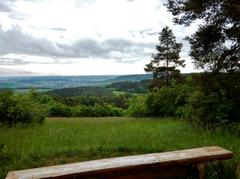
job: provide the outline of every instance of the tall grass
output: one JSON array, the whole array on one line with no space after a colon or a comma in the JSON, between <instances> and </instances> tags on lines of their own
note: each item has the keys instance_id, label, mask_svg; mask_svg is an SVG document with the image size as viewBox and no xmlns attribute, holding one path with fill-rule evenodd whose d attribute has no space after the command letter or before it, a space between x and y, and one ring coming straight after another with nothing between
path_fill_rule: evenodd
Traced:
<instances>
[{"instance_id":1,"label":"tall grass","mask_svg":"<svg viewBox=\"0 0 240 179\"><path fill-rule=\"evenodd\" d=\"M234 152L234 159L224 162L224 168L232 173L237 164L240 160L240 142L238 138L233 136L226 132L220 131L213 133L207 131L203 131L190 128L184 121L169 119L143 119L121 118L48 118L43 126L38 126L30 128L0 128L0 144L4 144L4 148L0 154L0 178L4 178L9 170L17 170L27 168L81 161L108 157L166 151L197 147L217 145L230 150Z\"/></svg>"}]
</instances>

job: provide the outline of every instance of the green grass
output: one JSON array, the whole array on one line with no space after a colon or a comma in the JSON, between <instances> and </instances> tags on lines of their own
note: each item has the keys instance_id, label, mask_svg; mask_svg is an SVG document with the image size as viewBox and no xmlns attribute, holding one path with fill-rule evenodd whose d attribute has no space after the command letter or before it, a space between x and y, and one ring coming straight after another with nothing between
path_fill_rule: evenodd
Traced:
<instances>
[{"instance_id":1,"label":"green grass","mask_svg":"<svg viewBox=\"0 0 240 179\"><path fill-rule=\"evenodd\" d=\"M225 132L219 131L214 134L206 131L202 131L190 128L184 121L169 119L144 119L122 118L48 118L43 126L38 126L31 128L0 128L0 144L6 145L3 151L0 155L0 178L4 178L9 170L16 170L35 167L73 162L118 156L167 151L190 148L217 145L230 150L234 152L234 158L228 161L225 161L222 167L218 163L217 168L220 168L220 172L225 171L224 176L228 177L233 175L235 169L240 160L240 143L239 138L233 136ZM214 176L218 171L213 164L214 170L211 175Z\"/></svg>"}]
</instances>

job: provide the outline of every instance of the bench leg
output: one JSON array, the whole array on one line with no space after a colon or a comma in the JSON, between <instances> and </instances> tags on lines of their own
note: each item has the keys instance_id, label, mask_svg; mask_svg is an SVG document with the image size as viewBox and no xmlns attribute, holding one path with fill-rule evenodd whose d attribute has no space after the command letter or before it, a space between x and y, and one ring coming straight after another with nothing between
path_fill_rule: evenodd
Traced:
<instances>
[{"instance_id":1,"label":"bench leg","mask_svg":"<svg viewBox=\"0 0 240 179\"><path fill-rule=\"evenodd\" d=\"M199 179L204 179L205 177L205 163L198 163L197 166L199 174Z\"/></svg>"}]
</instances>

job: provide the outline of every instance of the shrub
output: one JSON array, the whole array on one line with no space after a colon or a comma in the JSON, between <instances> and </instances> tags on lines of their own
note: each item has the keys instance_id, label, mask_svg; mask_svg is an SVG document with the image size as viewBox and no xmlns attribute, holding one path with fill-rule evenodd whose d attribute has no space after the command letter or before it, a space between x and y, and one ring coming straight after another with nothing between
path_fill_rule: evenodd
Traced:
<instances>
[{"instance_id":1,"label":"shrub","mask_svg":"<svg viewBox=\"0 0 240 179\"><path fill-rule=\"evenodd\" d=\"M73 109L73 116L76 117L90 117L93 112L92 109L91 105L90 107L85 105L76 105L78 106L74 106Z\"/></svg>"},{"instance_id":2,"label":"shrub","mask_svg":"<svg viewBox=\"0 0 240 179\"><path fill-rule=\"evenodd\" d=\"M123 114L123 110L121 108L115 107L111 105L107 104L101 104L103 105L97 104L93 105L95 106L90 106L80 105L73 107L73 116L80 117L96 117L113 116L122 116Z\"/></svg>"},{"instance_id":3,"label":"shrub","mask_svg":"<svg viewBox=\"0 0 240 179\"><path fill-rule=\"evenodd\" d=\"M140 95L136 96L129 100L129 107L126 112L126 113L128 116L139 117L143 117L148 116L147 112L146 103L146 96L144 95Z\"/></svg>"},{"instance_id":4,"label":"shrub","mask_svg":"<svg viewBox=\"0 0 240 179\"><path fill-rule=\"evenodd\" d=\"M185 112L184 109L187 102L187 100L193 90L193 88L186 84L184 85L173 85L169 87L163 87L159 89L149 93L145 96L140 96L140 95L130 100L130 105L127 111L128 116L142 117L146 116L155 117L182 117L184 112Z\"/></svg>"},{"instance_id":5,"label":"shrub","mask_svg":"<svg viewBox=\"0 0 240 179\"><path fill-rule=\"evenodd\" d=\"M111 116L123 116L124 112L125 111L121 108L110 105L108 105L108 108L110 111Z\"/></svg>"},{"instance_id":6,"label":"shrub","mask_svg":"<svg viewBox=\"0 0 240 179\"><path fill-rule=\"evenodd\" d=\"M48 114L50 115L48 116L55 117L68 117L72 116L72 111L71 107L69 107L61 103L55 102L54 102L50 104Z\"/></svg>"},{"instance_id":7,"label":"shrub","mask_svg":"<svg viewBox=\"0 0 240 179\"><path fill-rule=\"evenodd\" d=\"M24 124L43 123L45 117L45 113L42 109L40 104L35 101L31 100L28 95L14 94L13 92L7 91L5 92L1 92L0 97L0 114L1 118L0 119L0 123L10 127L19 124Z\"/></svg>"},{"instance_id":8,"label":"shrub","mask_svg":"<svg viewBox=\"0 0 240 179\"><path fill-rule=\"evenodd\" d=\"M175 104L176 99L178 95L178 93L176 89L171 87L162 87L162 88L156 91L157 92L152 92L147 95L146 102L147 110L150 115L156 117L160 117L175 116L175 111L177 110L177 106Z\"/></svg>"}]
</instances>

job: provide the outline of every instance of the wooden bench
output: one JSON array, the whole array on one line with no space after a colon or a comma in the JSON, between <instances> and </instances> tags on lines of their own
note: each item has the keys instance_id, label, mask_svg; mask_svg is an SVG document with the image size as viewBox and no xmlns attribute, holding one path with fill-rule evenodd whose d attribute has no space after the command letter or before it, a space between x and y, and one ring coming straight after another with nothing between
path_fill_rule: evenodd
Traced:
<instances>
[{"instance_id":1,"label":"wooden bench","mask_svg":"<svg viewBox=\"0 0 240 179\"><path fill-rule=\"evenodd\" d=\"M144 179L153 178L169 178L190 175L188 174L196 173L196 176L200 178L204 178L205 163L209 161L223 160L232 158L233 154L229 151L220 147L214 146L208 147L198 148L168 152L148 154L142 155L138 155L123 157L112 158L97 160L61 165L31 169L16 171L10 171L5 179L28 179L51 178L67 179L86 178L146 178Z\"/></svg>"}]
</instances>

